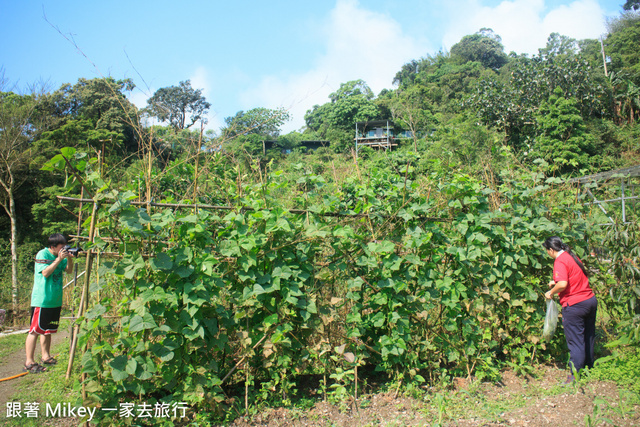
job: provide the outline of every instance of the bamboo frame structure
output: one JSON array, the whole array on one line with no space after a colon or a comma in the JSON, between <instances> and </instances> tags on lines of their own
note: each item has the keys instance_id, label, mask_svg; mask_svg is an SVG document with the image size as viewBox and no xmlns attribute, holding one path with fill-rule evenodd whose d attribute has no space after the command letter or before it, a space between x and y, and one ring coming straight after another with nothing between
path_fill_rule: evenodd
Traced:
<instances>
[{"instance_id":1,"label":"bamboo frame structure","mask_svg":"<svg viewBox=\"0 0 640 427\"><path fill-rule=\"evenodd\" d=\"M202 204L159 203L147 201L131 201L130 204L134 206L151 207L179 208L196 209L225 210L232 211L236 210L251 211L257 210L248 206L242 206L238 207ZM354 214L334 212L325 212L321 213L302 209L287 209L288 212L295 214L311 214L320 216L333 217L369 218L369 217L394 218L398 215L386 215L374 213L372 214L366 213ZM67 201L79 203L86 202L94 203L94 199L86 199L61 196L57 196L58 200L63 201ZM453 218L425 217L421 216L416 219L437 222L452 222Z\"/></svg>"},{"instance_id":2,"label":"bamboo frame structure","mask_svg":"<svg viewBox=\"0 0 640 427\"><path fill-rule=\"evenodd\" d=\"M148 201L129 201L130 205L144 207L150 213L151 207L171 208L180 209L184 208L197 210L202 209L234 211L232 210L253 211L257 210L247 206L225 206L201 204L159 203ZM92 198L57 196L57 200L78 203L81 209L84 203L92 203L93 207L90 226L89 237L80 236L80 231L73 237L78 239L87 240L94 244L95 238L95 231L99 202ZM80 304L76 318L82 317L89 307L89 289L94 251L87 251L85 267L85 279ZM355 214L335 212L326 212L320 213L302 209L288 209L289 213L309 215L310 214L327 217L356 218L368 218L373 217L388 218L398 218L398 215L390 215L363 213ZM66 379L70 378L75 358L75 353L77 346L79 325L75 324L73 329L68 368L66 374ZM415 218L423 221L452 223L454 218L445 218L420 216ZM503 225L505 221L491 221L492 224ZM118 257L118 254L109 253L102 253L102 255ZM86 391L83 383L83 398L86 398ZM232 261L231 257L224 261ZM83 374L83 381L86 374ZM152 256L147 254L142 256ZM118 239L109 239L115 241Z\"/></svg>"},{"instance_id":3,"label":"bamboo frame structure","mask_svg":"<svg viewBox=\"0 0 640 427\"><path fill-rule=\"evenodd\" d=\"M149 201L133 201L129 202L131 205L143 207L150 211L151 207L159 207L180 209L184 208L193 209L200 209L223 210L231 211L235 210L254 211L255 209L247 206L237 207L200 204L158 203ZM78 203L81 209L84 203L92 203L93 207L91 221L90 230L88 238L80 236L80 232L74 237L94 243L97 213L99 203L92 198L77 198L62 196L57 196L58 201L66 201ZM76 318L82 317L88 308L89 304L89 289L93 257L95 253L92 250L87 252L84 275L85 273L85 279L79 308ZM312 214L329 217L368 218L372 216L378 216L384 218L393 218L397 215L359 214L338 213L332 212L318 213L300 209L289 209L288 211L295 214ZM65 378L69 379L72 371L77 346L79 325L75 324L73 328L72 333L72 341L70 347L70 352L69 361ZM421 220L437 222L452 222L453 218L419 217ZM83 383L83 398L86 398L86 391ZM109 256L118 256L115 254L102 254ZM83 373L83 381L85 376Z\"/></svg>"},{"instance_id":4,"label":"bamboo frame structure","mask_svg":"<svg viewBox=\"0 0 640 427\"><path fill-rule=\"evenodd\" d=\"M593 201L584 204L595 204L609 219L609 224L613 224L614 220L603 206L603 203L621 202L621 207L622 223L627 224L627 211L628 201L640 199L640 195L634 195L633 188L639 188L637 184L631 184L631 178L640 178L640 165L636 165L629 167L605 172L586 176L572 179L566 182L584 186L584 192L591 197ZM597 199L596 197L587 185L594 183L601 183L610 184L620 179L620 196L612 199L602 200Z\"/></svg>"}]
</instances>

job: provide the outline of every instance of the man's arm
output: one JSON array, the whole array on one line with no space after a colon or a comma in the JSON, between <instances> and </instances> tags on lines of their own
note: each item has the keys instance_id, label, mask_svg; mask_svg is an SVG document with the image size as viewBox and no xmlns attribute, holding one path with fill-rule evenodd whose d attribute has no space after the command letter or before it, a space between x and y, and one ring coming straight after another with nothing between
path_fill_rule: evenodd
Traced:
<instances>
[{"instance_id":1,"label":"man's arm","mask_svg":"<svg viewBox=\"0 0 640 427\"><path fill-rule=\"evenodd\" d=\"M43 270L42 271L43 277L48 278L54 272L62 260L66 257L67 257L68 252L66 250L62 249L58 252L58 255L54 261Z\"/></svg>"}]
</instances>

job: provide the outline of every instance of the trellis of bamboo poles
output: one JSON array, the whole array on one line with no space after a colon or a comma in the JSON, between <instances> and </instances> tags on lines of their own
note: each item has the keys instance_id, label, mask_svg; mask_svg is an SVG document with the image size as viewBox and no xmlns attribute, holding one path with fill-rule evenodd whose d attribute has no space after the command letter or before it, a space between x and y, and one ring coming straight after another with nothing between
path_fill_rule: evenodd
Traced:
<instances>
[{"instance_id":1,"label":"trellis of bamboo poles","mask_svg":"<svg viewBox=\"0 0 640 427\"><path fill-rule=\"evenodd\" d=\"M190 209L225 210L230 211L235 210L254 211L254 208L246 206L238 207L201 204L159 203L148 201L129 201L129 205L145 207L149 211L151 207L182 209ZM89 236L81 236L80 231L73 237L80 240L86 240L93 243L95 236L95 226L99 202L92 199L57 196L58 200L78 203L82 209L83 203L93 203L93 208ZM365 213L355 214L335 212L325 212L321 213L300 209L288 209L291 214L311 214L326 217L357 218L367 218L376 217L388 219L395 219L398 215L387 215L372 213ZM94 251L90 250L86 254L85 279L77 318L81 317L88 308L90 278ZM77 344L79 325L75 325L74 329L66 378L69 379L75 357L75 352ZM454 218L446 218L421 216L416 219L428 222L438 222L451 223ZM119 257L119 253L101 253L108 257ZM504 225L503 221L492 221L497 225ZM115 242L123 239L108 238ZM83 397L86 397L86 393L83 386ZM229 262L234 261L230 258L224 260ZM154 254L146 254L148 258Z\"/></svg>"},{"instance_id":2,"label":"trellis of bamboo poles","mask_svg":"<svg viewBox=\"0 0 640 427\"><path fill-rule=\"evenodd\" d=\"M131 205L145 207L148 211L152 207L183 209L185 208L190 209L225 210L230 211L240 209L246 211L252 211L256 209L247 206L239 207L202 204L158 203L149 200L140 202L133 201L129 202ZM78 239L87 240L93 243L95 235L95 228L98 206L98 202L92 198L57 196L58 200L78 203L81 210L84 203L92 203L93 207L89 235L88 237L80 236L80 229L74 237ZM87 251L85 267L85 279L80 304L76 318L82 317L88 308L89 302L89 288L94 251ZM375 216L389 219L395 217L395 215L361 214L354 214L331 212L319 213L301 209L289 209L289 212L295 214L311 214L328 217L363 218L368 218ZM69 361L66 376L67 380L70 376L74 361L78 338L79 325L75 324L73 330ZM452 222L451 218L425 217L420 217L421 220L436 222ZM104 253L103 255L116 257L120 254L112 253ZM86 394L83 386L83 398ZM80 226L80 219L78 223Z\"/></svg>"},{"instance_id":3,"label":"trellis of bamboo poles","mask_svg":"<svg viewBox=\"0 0 640 427\"><path fill-rule=\"evenodd\" d=\"M185 208L189 209L226 210L231 211L235 210L252 211L256 211L255 207L243 206L238 207L202 204L159 203L148 201L130 201L129 204L134 206L174 208L179 209ZM288 209L287 211L293 214L310 214L327 217L367 218L371 217L390 218L396 218L398 215L392 215L372 213L365 213L355 214L335 212L318 212L301 209ZM78 203L87 202L93 203L94 199L86 199L61 196L57 196L58 200ZM435 222L452 222L453 218L447 218L419 216L416 220L423 220Z\"/></svg>"}]
</instances>

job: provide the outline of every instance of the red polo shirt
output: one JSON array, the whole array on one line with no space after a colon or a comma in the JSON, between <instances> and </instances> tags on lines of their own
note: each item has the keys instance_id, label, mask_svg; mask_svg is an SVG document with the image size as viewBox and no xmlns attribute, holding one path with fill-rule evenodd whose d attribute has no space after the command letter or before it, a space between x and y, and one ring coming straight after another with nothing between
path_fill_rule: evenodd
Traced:
<instances>
[{"instance_id":1,"label":"red polo shirt","mask_svg":"<svg viewBox=\"0 0 640 427\"><path fill-rule=\"evenodd\" d=\"M573 305L586 300L594 296L592 289L590 288L588 279L585 275L582 270L569 253L563 252L555 259L554 264L553 278L555 282L566 281L568 286L559 295L560 304L564 307L569 305Z\"/></svg>"}]
</instances>

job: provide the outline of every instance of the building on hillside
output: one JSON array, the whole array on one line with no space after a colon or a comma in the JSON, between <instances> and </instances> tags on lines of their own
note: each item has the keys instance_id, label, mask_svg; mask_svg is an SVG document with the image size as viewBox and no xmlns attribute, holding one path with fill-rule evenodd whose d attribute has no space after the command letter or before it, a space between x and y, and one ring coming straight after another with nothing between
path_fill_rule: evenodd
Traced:
<instances>
[{"instance_id":1,"label":"building on hillside","mask_svg":"<svg viewBox=\"0 0 640 427\"><path fill-rule=\"evenodd\" d=\"M356 122L355 127L355 140L356 155L361 148L367 146L373 148L381 148L386 150L390 150L397 146L402 139L411 138L413 133L398 127L390 120L374 120L376 121Z\"/></svg>"},{"instance_id":2,"label":"building on hillside","mask_svg":"<svg viewBox=\"0 0 640 427\"><path fill-rule=\"evenodd\" d=\"M328 140L302 140L304 141L300 141L300 147L304 147L305 148L307 152L317 150L318 148L325 147L329 147L330 145L330 141Z\"/></svg>"},{"instance_id":3,"label":"building on hillside","mask_svg":"<svg viewBox=\"0 0 640 427\"><path fill-rule=\"evenodd\" d=\"M299 147L304 148L306 152L314 151L321 147L329 147L331 141L325 140L304 140L300 142ZM277 144L277 140L262 140L263 155L266 155L267 151L272 149L279 148L282 154L289 154L292 152L292 148L280 148Z\"/></svg>"},{"instance_id":4,"label":"building on hillside","mask_svg":"<svg viewBox=\"0 0 640 427\"><path fill-rule=\"evenodd\" d=\"M263 155L266 155L267 150L272 150L277 142L277 140L264 140L263 139L262 144Z\"/></svg>"}]
</instances>

